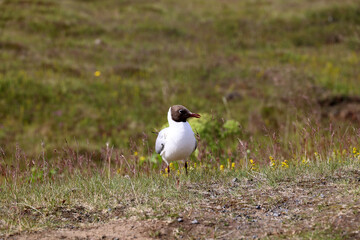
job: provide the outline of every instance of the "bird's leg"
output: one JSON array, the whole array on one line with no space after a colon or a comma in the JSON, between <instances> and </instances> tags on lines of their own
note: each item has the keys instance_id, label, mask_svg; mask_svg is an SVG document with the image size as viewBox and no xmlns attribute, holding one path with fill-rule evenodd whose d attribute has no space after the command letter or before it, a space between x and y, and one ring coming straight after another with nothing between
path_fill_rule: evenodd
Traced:
<instances>
[{"instance_id":1,"label":"bird's leg","mask_svg":"<svg viewBox=\"0 0 360 240\"><path fill-rule=\"evenodd\" d=\"M164 157L162 158L163 160L167 165L166 169L165 167L165 171L169 176L170 170L169 163L167 161Z\"/></svg>"},{"instance_id":2,"label":"bird's leg","mask_svg":"<svg viewBox=\"0 0 360 240\"><path fill-rule=\"evenodd\" d=\"M188 174L187 167L188 169L188 165L186 160L185 159L185 164L184 164L186 175Z\"/></svg>"},{"instance_id":3,"label":"bird's leg","mask_svg":"<svg viewBox=\"0 0 360 240\"><path fill-rule=\"evenodd\" d=\"M167 164L168 167L169 165L169 164L165 158L163 157L162 156L163 161Z\"/></svg>"}]
</instances>

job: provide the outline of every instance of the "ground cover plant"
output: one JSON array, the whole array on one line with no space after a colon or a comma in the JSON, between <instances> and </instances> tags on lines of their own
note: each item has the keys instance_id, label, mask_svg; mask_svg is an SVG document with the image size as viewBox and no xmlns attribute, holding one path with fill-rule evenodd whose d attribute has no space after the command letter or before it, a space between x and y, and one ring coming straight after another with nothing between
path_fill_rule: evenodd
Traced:
<instances>
[{"instance_id":1,"label":"ground cover plant","mask_svg":"<svg viewBox=\"0 0 360 240\"><path fill-rule=\"evenodd\" d=\"M138 234L137 238L220 238L227 239L250 238L349 239L359 237L359 150L360 92L359 88L360 6L358 1L304 1L262 0L231 1L200 0L192 1L107 1L2 0L0 4L0 233L4 237L23 238L86 238L86 231L98 237L120 237L118 232L130 232L123 240ZM181 164L173 163L170 175L153 148L156 137L154 133L166 125L166 111L172 104L183 104L203 116L190 122L200 143L191 160L189 176L185 175ZM125 227L114 232L108 231L117 225ZM138 229L138 233L132 232L132 226Z\"/></svg>"}]
</instances>

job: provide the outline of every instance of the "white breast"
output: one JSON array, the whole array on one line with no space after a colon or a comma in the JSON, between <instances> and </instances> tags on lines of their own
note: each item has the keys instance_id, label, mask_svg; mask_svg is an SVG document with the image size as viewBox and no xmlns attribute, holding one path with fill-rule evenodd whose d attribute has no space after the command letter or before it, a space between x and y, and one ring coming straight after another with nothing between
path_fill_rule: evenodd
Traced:
<instances>
[{"instance_id":1,"label":"white breast","mask_svg":"<svg viewBox=\"0 0 360 240\"><path fill-rule=\"evenodd\" d=\"M161 154L162 157L166 159L167 162L175 161L180 160L184 160L189 157L191 153L195 150L196 140L193 132L189 123L187 122L180 122L175 124L171 124L167 132L166 143L164 149Z\"/></svg>"}]
</instances>

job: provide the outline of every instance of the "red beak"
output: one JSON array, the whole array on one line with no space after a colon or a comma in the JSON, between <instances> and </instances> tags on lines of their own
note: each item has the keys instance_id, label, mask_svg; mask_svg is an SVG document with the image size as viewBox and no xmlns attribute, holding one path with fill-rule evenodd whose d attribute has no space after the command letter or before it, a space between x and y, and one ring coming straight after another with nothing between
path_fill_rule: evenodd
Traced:
<instances>
[{"instance_id":1,"label":"red beak","mask_svg":"<svg viewBox=\"0 0 360 240\"><path fill-rule=\"evenodd\" d=\"M191 113L190 116L191 117L200 118L201 116L199 114L195 113Z\"/></svg>"}]
</instances>

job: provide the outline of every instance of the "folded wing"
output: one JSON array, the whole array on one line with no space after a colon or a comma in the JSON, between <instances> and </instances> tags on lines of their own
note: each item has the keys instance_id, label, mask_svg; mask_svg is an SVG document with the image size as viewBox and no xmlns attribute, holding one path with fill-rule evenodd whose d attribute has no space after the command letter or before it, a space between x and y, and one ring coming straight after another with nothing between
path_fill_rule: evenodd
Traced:
<instances>
[{"instance_id":1,"label":"folded wing","mask_svg":"<svg viewBox=\"0 0 360 240\"><path fill-rule=\"evenodd\" d=\"M155 149L156 153L160 154L163 150L165 147L167 132L168 128L164 128L166 129L162 129L159 133L157 139L156 138Z\"/></svg>"}]
</instances>

